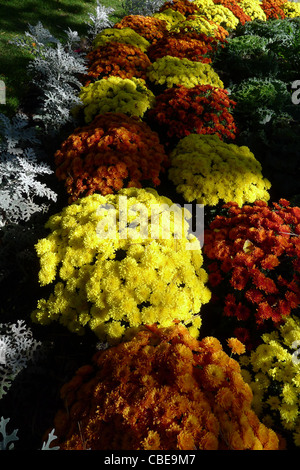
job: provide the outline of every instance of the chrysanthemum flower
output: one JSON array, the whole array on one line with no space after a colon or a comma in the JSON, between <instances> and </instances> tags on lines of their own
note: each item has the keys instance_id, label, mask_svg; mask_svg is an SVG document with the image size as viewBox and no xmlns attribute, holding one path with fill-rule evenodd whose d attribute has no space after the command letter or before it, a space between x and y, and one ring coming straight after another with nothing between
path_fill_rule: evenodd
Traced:
<instances>
[{"instance_id":1,"label":"chrysanthemum flower","mask_svg":"<svg viewBox=\"0 0 300 470\"><path fill-rule=\"evenodd\" d=\"M226 367L219 362L211 351L205 346L211 344L213 340L198 341L191 337L185 327L179 325L168 328L159 328L153 325L139 330L131 339L107 350L98 352L94 357L92 367L81 368L69 383L65 384L60 393L65 406L57 413L55 420L55 430L62 450L81 450L84 445L92 450L207 450L230 449L238 450L260 448L278 448L278 439L275 433L257 419L253 419L251 408L251 396L245 394L240 390L246 385L241 377L233 379L233 374L240 374L238 364L227 356L228 362ZM182 377L188 373L191 377L190 381L185 380L186 387L182 389ZM121 368L125 373L116 373ZM145 381L145 376L153 379ZM80 431L77 427L80 420Z\"/></svg>"},{"instance_id":2,"label":"chrysanthemum flower","mask_svg":"<svg viewBox=\"0 0 300 470\"><path fill-rule=\"evenodd\" d=\"M227 340L228 345L231 350L233 354L239 354L237 355L244 354L246 350L244 344L236 338L232 337Z\"/></svg>"},{"instance_id":3,"label":"chrysanthemum flower","mask_svg":"<svg viewBox=\"0 0 300 470\"><path fill-rule=\"evenodd\" d=\"M300 274L298 259L298 248L299 240L298 236L294 236L294 227L298 226L300 219L299 208L291 207L288 201L282 200L270 206L264 201L257 201L252 205L245 204L241 208L232 202L223 207L228 211L227 215L217 216L205 232L204 241L204 252L213 266L212 271L208 265L208 270L213 272L211 287L214 295L219 297L220 303L224 298L223 314L233 320L234 316L238 320L235 327L250 328L252 339L249 344L254 344L256 340L260 341L261 328L267 328L267 325L278 325L298 308L300 304L300 290L299 286Z\"/></svg>"}]
</instances>

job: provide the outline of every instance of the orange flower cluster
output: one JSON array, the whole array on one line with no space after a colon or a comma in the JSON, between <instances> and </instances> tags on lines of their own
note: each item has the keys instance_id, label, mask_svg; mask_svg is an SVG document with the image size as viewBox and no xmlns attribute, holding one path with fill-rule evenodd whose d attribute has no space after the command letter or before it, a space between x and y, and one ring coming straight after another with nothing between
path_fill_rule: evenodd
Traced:
<instances>
[{"instance_id":1,"label":"orange flower cluster","mask_svg":"<svg viewBox=\"0 0 300 470\"><path fill-rule=\"evenodd\" d=\"M55 153L56 175L59 180L64 181L69 195L69 202L73 202L80 197L89 195L97 192L103 195L114 193L124 187L141 187L143 181L152 182L154 186L160 184L159 173L164 170L164 166L167 162L167 157L156 133L150 129L148 125L134 117L129 117L120 113L104 113L96 117L90 125L75 129L73 133L63 142L60 149Z\"/></svg>"},{"instance_id":2,"label":"orange flower cluster","mask_svg":"<svg viewBox=\"0 0 300 470\"><path fill-rule=\"evenodd\" d=\"M148 111L147 117L151 123L155 125L170 138L180 139L192 133L203 134L217 134L221 140L226 137L234 140L237 129L231 111L235 104L235 102L229 99L227 90L218 88L210 85L200 85L190 88L179 85L168 89L156 97L156 105L152 109Z\"/></svg>"},{"instance_id":3,"label":"orange flower cluster","mask_svg":"<svg viewBox=\"0 0 300 470\"><path fill-rule=\"evenodd\" d=\"M252 21L251 17L244 12L244 11L241 7L236 0L213 0L215 4L220 4L225 7L229 9L238 19L241 24L243 25L248 21Z\"/></svg>"},{"instance_id":4,"label":"orange flower cluster","mask_svg":"<svg viewBox=\"0 0 300 470\"><path fill-rule=\"evenodd\" d=\"M194 35L192 34L188 35L181 33L170 33L163 38L159 40L148 48L147 53L149 59L153 62L158 59L167 55L180 58L186 58L192 61L197 61L205 63L211 63L213 55L217 52L218 42L213 37L209 37L203 34L200 39L198 34Z\"/></svg>"},{"instance_id":5,"label":"orange flower cluster","mask_svg":"<svg viewBox=\"0 0 300 470\"><path fill-rule=\"evenodd\" d=\"M82 366L71 381L62 387L61 394L64 406L55 416L55 430L61 450L199 450L231 449L236 450L277 450L279 443L276 433L262 423L251 408L253 395L250 388L243 380L239 364L224 352L220 343L215 337L206 337L201 342L191 337L183 324L168 328L149 326L137 332L131 340L95 354L92 365Z\"/></svg>"},{"instance_id":6,"label":"orange flower cluster","mask_svg":"<svg viewBox=\"0 0 300 470\"><path fill-rule=\"evenodd\" d=\"M198 6L192 2L188 0L174 0L172 1L168 1L166 2L160 7L159 12L163 12L167 9L171 9L180 13L185 16L188 16L193 14L197 14L199 10Z\"/></svg>"},{"instance_id":7,"label":"orange flower cluster","mask_svg":"<svg viewBox=\"0 0 300 470\"><path fill-rule=\"evenodd\" d=\"M97 48L89 52L86 57L88 70L87 80L83 86L87 86L91 81L103 79L113 75L125 79L134 77L146 80L146 70L151 64L148 56L142 51L138 47L123 43L113 42Z\"/></svg>"},{"instance_id":8,"label":"orange flower cluster","mask_svg":"<svg viewBox=\"0 0 300 470\"><path fill-rule=\"evenodd\" d=\"M263 10L266 15L267 19L284 19L285 15L284 11L281 7L285 4L287 0L263 0L260 6Z\"/></svg>"},{"instance_id":9,"label":"orange flower cluster","mask_svg":"<svg viewBox=\"0 0 300 470\"><path fill-rule=\"evenodd\" d=\"M120 22L116 23L113 27L119 29L126 28L130 28L140 35L146 39L151 43L155 43L158 39L162 38L167 31L167 26L165 21L151 16L133 15L128 15L123 18Z\"/></svg>"},{"instance_id":10,"label":"orange flower cluster","mask_svg":"<svg viewBox=\"0 0 300 470\"><path fill-rule=\"evenodd\" d=\"M224 316L234 318L238 321L239 327L233 334L247 344L248 348L253 347L250 331L257 331L269 324L273 327L279 325L285 317L300 306L300 207L291 207L288 201L282 199L277 203L273 203L273 207L269 207L266 202L258 201L252 205L245 205L240 209L234 202L224 206L228 211L228 215L216 217L205 232L204 252L208 259L214 261L208 266L210 287L218 296L218 292L225 296Z\"/></svg>"}]
</instances>

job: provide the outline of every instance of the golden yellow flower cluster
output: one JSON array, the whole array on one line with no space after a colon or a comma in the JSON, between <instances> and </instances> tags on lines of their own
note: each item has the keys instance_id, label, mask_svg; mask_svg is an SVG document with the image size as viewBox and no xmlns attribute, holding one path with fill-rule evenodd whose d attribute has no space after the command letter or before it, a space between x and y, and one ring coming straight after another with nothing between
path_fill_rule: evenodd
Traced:
<instances>
[{"instance_id":1,"label":"golden yellow flower cluster","mask_svg":"<svg viewBox=\"0 0 300 470\"><path fill-rule=\"evenodd\" d=\"M147 88L143 79L132 77L131 79L127 78L123 78L116 76L110 76L89 84L88 86L82 87L79 96L83 104L85 122L90 124L96 115L109 112L120 113L141 118L147 110L153 107L155 103L155 97L151 90Z\"/></svg>"},{"instance_id":2,"label":"golden yellow flower cluster","mask_svg":"<svg viewBox=\"0 0 300 470\"><path fill-rule=\"evenodd\" d=\"M243 9L246 14L250 16L251 20L255 20L255 19L263 21L267 21L267 17L260 4L261 2L258 0L241 0L238 2L239 6Z\"/></svg>"},{"instance_id":3,"label":"golden yellow flower cluster","mask_svg":"<svg viewBox=\"0 0 300 470\"><path fill-rule=\"evenodd\" d=\"M182 85L187 88L191 88L197 85L206 85L208 84L217 87L222 88L224 87L223 83L218 75L210 65L211 64L192 61L185 58L179 58L167 55L158 59L148 67L147 74L149 80L156 85L161 85L170 88L176 85Z\"/></svg>"},{"instance_id":4,"label":"golden yellow flower cluster","mask_svg":"<svg viewBox=\"0 0 300 470\"><path fill-rule=\"evenodd\" d=\"M124 43L132 45L140 48L144 53L150 45L150 42L131 28L127 27L122 29L112 28L107 28L102 31L96 37L93 42L93 48L95 49L108 43L109 42L113 42Z\"/></svg>"},{"instance_id":5,"label":"golden yellow flower cluster","mask_svg":"<svg viewBox=\"0 0 300 470\"><path fill-rule=\"evenodd\" d=\"M235 29L239 23L238 18L226 7L222 5L218 5L212 4L214 5L207 5L200 7L199 5L199 10L198 14L204 15L207 19L212 21L216 24L222 26L227 29Z\"/></svg>"},{"instance_id":6,"label":"golden yellow flower cluster","mask_svg":"<svg viewBox=\"0 0 300 470\"><path fill-rule=\"evenodd\" d=\"M296 446L300 447L300 333L300 321L298 317L289 316L286 320L279 328L270 333L262 335L263 343L258 346L249 356L241 356L240 361L243 377L249 384L253 392L253 408L258 415L263 417L263 421L283 435L288 434L292 435Z\"/></svg>"},{"instance_id":7,"label":"golden yellow flower cluster","mask_svg":"<svg viewBox=\"0 0 300 470\"><path fill-rule=\"evenodd\" d=\"M179 11L175 11L172 9L168 8L161 12L158 12L153 15L153 17L162 20L166 22L166 26L169 31L181 22L185 20L185 16L181 13Z\"/></svg>"},{"instance_id":8,"label":"golden yellow flower cluster","mask_svg":"<svg viewBox=\"0 0 300 470\"><path fill-rule=\"evenodd\" d=\"M300 4L291 1L287 1L287 2L283 4L281 8L283 9L285 16L291 18L300 17Z\"/></svg>"},{"instance_id":9,"label":"golden yellow flower cluster","mask_svg":"<svg viewBox=\"0 0 300 470\"><path fill-rule=\"evenodd\" d=\"M129 188L120 190L117 194L104 196L96 194L80 199L49 219L46 226L51 232L46 238L40 239L35 248L40 259L39 283L43 286L54 283L54 289L48 300L40 299L32 316L33 320L42 324L48 324L57 320L74 332L81 333L88 327L100 338L111 342L120 340L125 331L143 324L157 323L162 326L169 326L176 320L190 326L191 333L197 336L201 321L199 314L202 306L210 300L210 290L205 286L208 276L202 267L203 259L199 241L189 230L188 214L186 210L174 204L167 198L159 196L155 190Z\"/></svg>"},{"instance_id":10,"label":"golden yellow flower cluster","mask_svg":"<svg viewBox=\"0 0 300 470\"><path fill-rule=\"evenodd\" d=\"M196 33L200 35L203 34L209 37L214 37L218 38L223 37L223 39L229 34L227 30L218 24L210 20L204 15L199 15L195 14L190 16L186 18L184 16L183 20L174 24L171 29L171 32L192 32Z\"/></svg>"},{"instance_id":11,"label":"golden yellow flower cluster","mask_svg":"<svg viewBox=\"0 0 300 470\"><path fill-rule=\"evenodd\" d=\"M179 141L177 145L170 155L171 161L171 166L169 170L169 178L175 184L177 191L183 195L184 199L188 202L196 200L199 204L214 206L220 202L236 202L241 206L247 202L251 203L258 199L268 201L270 197L268 190L271 186L270 182L262 176L260 163L256 159L248 147L222 142L216 135L209 135L191 134Z\"/></svg>"}]
</instances>

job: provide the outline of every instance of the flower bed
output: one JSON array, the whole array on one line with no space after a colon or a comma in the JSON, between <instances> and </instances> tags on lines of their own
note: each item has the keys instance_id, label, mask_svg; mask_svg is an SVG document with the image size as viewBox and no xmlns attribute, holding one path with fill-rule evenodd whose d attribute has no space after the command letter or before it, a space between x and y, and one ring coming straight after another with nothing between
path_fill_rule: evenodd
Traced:
<instances>
[{"instance_id":1,"label":"flower bed","mask_svg":"<svg viewBox=\"0 0 300 470\"><path fill-rule=\"evenodd\" d=\"M71 50L70 61L83 85L74 95L81 100L81 106L73 99L68 123L53 139L45 126L43 137L54 172L51 182L58 187L58 201L44 214L28 250L34 251L31 280L17 286L27 300L13 312L19 320L24 314L37 339L35 345L45 344L45 356L37 357L38 368L26 364L29 384L14 373L23 362L17 357L0 370L5 380L0 397L14 421L19 416L24 427L32 408L24 409L15 396L29 393L32 407L41 389L47 398L34 443L25 440L24 448L40 447L44 438L62 450L217 450L296 449L300 446L298 413L300 364L297 360L300 310L300 212L297 185L300 175L296 132L300 117L290 81L297 80L297 55L300 11L290 1L177 0L163 4L152 15L128 15L114 25L108 24L94 35L87 49ZM183 206L187 202L190 209L203 203L205 211L203 247L190 228L195 216ZM17 139L7 146L7 154L23 154L34 164L31 150L15 149ZM74 66L75 55L84 53L88 66L85 74ZM9 322L10 334L25 342L29 336ZM54 38L39 34L41 55L45 54L46 43ZM10 440L6 430L7 420L0 420L0 432ZM20 290L33 284L31 299ZM23 141L36 140L25 128ZM0 249L9 247L8 238L2 237ZM13 271L5 285L19 279ZM151 219L152 211L158 207L157 219ZM14 303L6 299L3 311ZM286 174L294 179L289 185Z\"/></svg>"}]
</instances>

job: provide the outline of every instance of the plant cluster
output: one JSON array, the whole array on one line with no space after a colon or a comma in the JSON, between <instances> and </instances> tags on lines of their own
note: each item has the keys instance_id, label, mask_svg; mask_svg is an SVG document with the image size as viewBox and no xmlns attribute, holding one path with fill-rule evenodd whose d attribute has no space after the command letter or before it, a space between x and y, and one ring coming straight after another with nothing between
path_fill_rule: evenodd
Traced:
<instances>
[{"instance_id":1,"label":"plant cluster","mask_svg":"<svg viewBox=\"0 0 300 470\"><path fill-rule=\"evenodd\" d=\"M96 353L92 364L81 367L76 374L60 391L64 406L55 416L55 427L60 447L65 450L175 450L277 450L279 445L279 439L273 430L263 424L251 409L252 392L249 386L244 382L238 362L227 355L216 338L206 336L201 342L192 338L185 327L179 325L168 328L147 327L138 332L131 341L124 342L110 349ZM81 432L77 430L79 418L81 423Z\"/></svg>"},{"instance_id":2,"label":"plant cluster","mask_svg":"<svg viewBox=\"0 0 300 470\"><path fill-rule=\"evenodd\" d=\"M214 206L222 202L234 201L240 206L247 202L253 202L258 199L269 200L270 196L268 191L271 186L270 182L262 176L261 166L248 147L225 143L216 135L210 135L190 134L179 141L175 148L170 155L169 179L175 184L177 192L181 193L186 201L190 202L196 200L198 204Z\"/></svg>"},{"instance_id":3,"label":"plant cluster","mask_svg":"<svg viewBox=\"0 0 300 470\"><path fill-rule=\"evenodd\" d=\"M222 48L218 49L216 57L215 65L227 75L229 84L236 84L243 80L251 78L260 78L264 79L269 78L275 78L279 68L278 57L275 52L270 49L270 40L257 34L250 35L242 35L234 37L227 41Z\"/></svg>"},{"instance_id":4,"label":"plant cluster","mask_svg":"<svg viewBox=\"0 0 300 470\"><path fill-rule=\"evenodd\" d=\"M205 16L209 20L218 25L226 29L234 30L239 23L238 19L231 10L222 4L215 4L213 5L206 5L199 8L198 14Z\"/></svg>"},{"instance_id":5,"label":"plant cluster","mask_svg":"<svg viewBox=\"0 0 300 470\"><path fill-rule=\"evenodd\" d=\"M54 288L47 301L44 297L38 301L37 308L32 314L33 321L45 325L57 320L75 333L82 334L87 329L92 330L101 340L110 342L119 341L123 335L143 324L156 324L163 327L172 325L174 321L182 322L189 327L192 334L197 337L201 319L199 315L202 304L206 304L210 299L210 292L205 285L208 276L202 266L202 255L199 241L194 237L189 237L187 221L178 225L175 215L171 219L169 209L173 204L168 198L159 196L155 190L129 188L120 190L116 195L103 196L98 194L85 197L64 208L61 212L50 217L46 225L51 233L36 244L36 249L40 262L39 283L43 286L54 284ZM152 216L151 211L154 204L158 205L154 234L148 230ZM135 212L143 205L144 223L137 224ZM182 219L184 209L177 207L178 216ZM119 196L125 196L126 206L124 210L124 200ZM166 228L169 224L169 233L166 237ZM148 226L144 226L146 219ZM165 216L169 216L167 222Z\"/></svg>"},{"instance_id":6,"label":"plant cluster","mask_svg":"<svg viewBox=\"0 0 300 470\"><path fill-rule=\"evenodd\" d=\"M34 361L42 345L42 343L34 339L31 331L27 326L24 320L18 320L17 323L6 324L1 323L0 326L0 400L7 393L13 381L20 372L20 371L26 367L28 363Z\"/></svg>"},{"instance_id":7,"label":"plant cluster","mask_svg":"<svg viewBox=\"0 0 300 470\"><path fill-rule=\"evenodd\" d=\"M239 0L239 4L240 6L243 10L251 19L252 20L256 20L267 21L267 18L265 13L261 5L262 5L260 1L258 0Z\"/></svg>"},{"instance_id":8,"label":"plant cluster","mask_svg":"<svg viewBox=\"0 0 300 470\"><path fill-rule=\"evenodd\" d=\"M167 31L167 23L163 20L150 16L132 15L128 15L130 16L125 16L122 20L114 25L114 28L122 29L125 28L130 28L135 31L151 43L152 43L159 39L163 38Z\"/></svg>"},{"instance_id":9,"label":"plant cluster","mask_svg":"<svg viewBox=\"0 0 300 470\"><path fill-rule=\"evenodd\" d=\"M126 15L140 15L147 16L151 15L155 12L160 8L164 1L165 0L122 0L121 4L123 8L126 13Z\"/></svg>"},{"instance_id":10,"label":"plant cluster","mask_svg":"<svg viewBox=\"0 0 300 470\"><path fill-rule=\"evenodd\" d=\"M181 13L172 9L169 8L165 10L164 11L155 13L152 17L162 20L166 23L166 27L168 31L170 31L177 25L181 22L185 20L185 16Z\"/></svg>"},{"instance_id":11,"label":"plant cluster","mask_svg":"<svg viewBox=\"0 0 300 470\"><path fill-rule=\"evenodd\" d=\"M79 96L82 103L82 107L84 114L85 123L91 123L98 114L102 114L110 112L126 114L130 116L135 116L141 118L149 108L153 107L155 102L155 97L152 91L146 87L145 80L136 77L128 78L122 78L118 76L110 76L91 83L81 89Z\"/></svg>"},{"instance_id":12,"label":"plant cluster","mask_svg":"<svg viewBox=\"0 0 300 470\"><path fill-rule=\"evenodd\" d=\"M79 78L80 75L86 73L86 68L84 56L79 52L74 52L80 41L79 34L75 31L70 30L65 31L66 37L66 45L64 45L57 39L39 22L36 26L29 25L29 32L26 33L28 40L17 40L16 44L26 49L34 56L33 60L29 62L28 68L29 72L32 76L32 82L42 93L41 101L34 117L47 132L57 134L66 124L74 122L71 111L77 105L81 102L76 93L79 89L81 85Z\"/></svg>"},{"instance_id":13,"label":"plant cluster","mask_svg":"<svg viewBox=\"0 0 300 470\"><path fill-rule=\"evenodd\" d=\"M300 266L299 262L300 244L300 207L292 207L288 201L282 199L271 207L265 202L257 200L253 205L246 204L240 208L235 203L230 203L225 206L229 214L216 217L205 232L204 252L210 263L209 272L209 284L215 294L220 298L221 291L224 305L222 308L224 317L236 319L233 323L235 329L233 334L246 343L249 349L255 346L257 339L256 335L260 328L277 327L300 306Z\"/></svg>"},{"instance_id":14,"label":"plant cluster","mask_svg":"<svg viewBox=\"0 0 300 470\"><path fill-rule=\"evenodd\" d=\"M283 7L286 2L286 0L263 0L261 3L261 7L265 13L266 15L267 20L271 19L272 18L279 19L283 19L285 18L285 14L283 8Z\"/></svg>"},{"instance_id":15,"label":"plant cluster","mask_svg":"<svg viewBox=\"0 0 300 470\"><path fill-rule=\"evenodd\" d=\"M104 45L108 43L115 42L123 43L131 45L138 47L144 52L146 52L150 44L150 42L142 36L135 31L134 29L127 27L120 29L112 27L114 28L107 28L102 31L95 38L93 42L93 48L97 48Z\"/></svg>"},{"instance_id":16,"label":"plant cluster","mask_svg":"<svg viewBox=\"0 0 300 470\"><path fill-rule=\"evenodd\" d=\"M186 18L185 17L171 28L171 31L175 32L190 33L196 33L200 35L205 34L206 36L210 36L214 37L218 41L224 42L229 34L229 32L222 26L210 20L204 15L191 15Z\"/></svg>"},{"instance_id":17,"label":"plant cluster","mask_svg":"<svg viewBox=\"0 0 300 470\"><path fill-rule=\"evenodd\" d=\"M182 85L188 88L192 88L196 85L204 85L209 84L218 87L223 88L223 83L218 75L208 63L197 62L184 58L180 58L167 55L154 61L148 69L147 73L147 77L150 82L155 85L161 85L166 88L170 88L176 85Z\"/></svg>"},{"instance_id":18,"label":"plant cluster","mask_svg":"<svg viewBox=\"0 0 300 470\"><path fill-rule=\"evenodd\" d=\"M64 181L70 201L98 192L104 195L116 192L124 187L141 187L142 183L148 182L156 186L160 183L159 176L167 164L167 157L156 133L150 129L148 125L135 118L117 113L105 113L96 117L90 125L78 128L63 142L60 149L55 152L56 175L59 180Z\"/></svg>"},{"instance_id":19,"label":"plant cluster","mask_svg":"<svg viewBox=\"0 0 300 470\"><path fill-rule=\"evenodd\" d=\"M116 11L112 8L103 6L98 0L97 1L94 14L90 13L88 16L90 21L87 25L88 27L87 31L87 35L93 40L103 29L109 28L113 26L113 22L110 20L109 15Z\"/></svg>"},{"instance_id":20,"label":"plant cluster","mask_svg":"<svg viewBox=\"0 0 300 470\"><path fill-rule=\"evenodd\" d=\"M86 78L85 86L89 85L91 81L99 80L113 76L117 76L123 79L140 78L146 81L147 73L147 69L151 64L149 57L137 47L135 46L123 43L112 42L94 49L87 54L87 66L88 70Z\"/></svg>"},{"instance_id":21,"label":"plant cluster","mask_svg":"<svg viewBox=\"0 0 300 470\"><path fill-rule=\"evenodd\" d=\"M11 123L0 117L5 129L0 140L0 149L4 150L3 165L0 158L0 184L5 189L0 245L0 277L8 293L0 312L22 318L28 308L37 334L36 342L21 322L0 324L0 378L4 384L0 390L15 416L28 417L31 409L23 411L24 395L36 409L35 398L40 395L52 417L56 408L57 384L66 383L61 392L65 408L58 412L43 449L55 449L56 433L62 449L231 450L279 449L287 436L288 448L300 446L298 361L300 290L300 209L297 205L299 162L300 110L291 102L292 80L299 80L300 12L291 2L276 0L173 0L125 0L121 3L127 15L114 25L109 17L113 10L98 3L85 39L68 29L64 45L39 23L18 43L34 56L30 68L38 91L43 86L45 110L34 108L32 119L38 117L47 152L60 141L52 163L56 168L54 185L65 184L58 209L52 210L44 228L37 217L24 222L37 212L32 202L36 195L56 199L47 186L36 184L35 178L51 172L35 155L36 134L19 119ZM202 236L190 231L195 215L174 200L204 205L206 230L201 251ZM39 346L44 334L52 347L43 361L16 380L15 376ZM8 419L0 418L0 448L10 448L17 435L6 430ZM60 132L52 145L47 132ZM285 198L288 186L295 198L289 202ZM87 364L67 383L79 364ZM23 400L16 406L19 382ZM19 180L28 191L20 197ZM274 183L279 185L278 204L275 197ZM13 267L8 278L5 269L9 262ZM22 258L26 269L18 273ZM58 371L54 359L63 363ZM240 355L239 364L231 355ZM28 244L36 257L32 260ZM19 295L22 305L14 301Z\"/></svg>"},{"instance_id":22,"label":"plant cluster","mask_svg":"<svg viewBox=\"0 0 300 470\"><path fill-rule=\"evenodd\" d=\"M57 195L52 189L48 188L45 183L40 181L40 178L53 172L49 165L46 163L35 128L29 125L27 116L20 114L11 119L0 113L0 227L10 224L27 221L34 215L39 213L46 212L51 202L56 201Z\"/></svg>"},{"instance_id":23,"label":"plant cluster","mask_svg":"<svg viewBox=\"0 0 300 470\"><path fill-rule=\"evenodd\" d=\"M214 4L218 5L219 4L225 7L231 11L238 20L239 21L238 25L242 24L242 25L249 21L251 21L251 17L244 12L244 11L236 0L214 0Z\"/></svg>"},{"instance_id":24,"label":"plant cluster","mask_svg":"<svg viewBox=\"0 0 300 470\"><path fill-rule=\"evenodd\" d=\"M169 56L176 57L181 59L185 58L191 61L195 61L205 63L211 63L214 56L218 48L218 41L211 37L204 34L201 37L196 34L192 34L188 35L180 33L170 33L161 39L160 39L150 46L147 51L147 55L152 62L156 61L156 60L165 56Z\"/></svg>"},{"instance_id":25,"label":"plant cluster","mask_svg":"<svg viewBox=\"0 0 300 470\"><path fill-rule=\"evenodd\" d=\"M262 125L271 120L272 117L284 112L290 107L291 101L291 94L288 90L287 84L281 80L275 79L255 77L243 80L242 79L241 83L234 85L231 90L231 96L237 104L234 111L236 119L245 122L247 127L252 129L258 125Z\"/></svg>"},{"instance_id":26,"label":"plant cluster","mask_svg":"<svg viewBox=\"0 0 300 470\"><path fill-rule=\"evenodd\" d=\"M232 115L232 111L236 103L230 99L226 90L208 85L200 85L190 88L179 85L166 90L160 95L156 97L156 104L147 114L147 118L159 129L161 133L169 138L173 138L180 139L190 134L214 134L221 138L234 139L237 129Z\"/></svg>"},{"instance_id":27,"label":"plant cluster","mask_svg":"<svg viewBox=\"0 0 300 470\"><path fill-rule=\"evenodd\" d=\"M263 422L274 429L288 440L292 440L298 448L300 444L300 427L299 410L300 404L299 400L300 392L299 354L300 334L300 327L299 318L291 316L278 328L270 332L262 335L262 343L249 355L240 357L240 362L242 369L242 375L251 388L253 393L253 408L259 417L262 417Z\"/></svg>"},{"instance_id":28,"label":"plant cluster","mask_svg":"<svg viewBox=\"0 0 300 470\"><path fill-rule=\"evenodd\" d=\"M283 10L286 18L298 18L300 15L300 6L299 4L292 1L286 1L283 6Z\"/></svg>"},{"instance_id":29,"label":"plant cluster","mask_svg":"<svg viewBox=\"0 0 300 470\"><path fill-rule=\"evenodd\" d=\"M198 13L199 9L199 8L195 2L192 2L188 0L173 0L171 1L167 1L160 7L159 12L163 12L167 9L171 9L180 13L186 17L190 15L192 15Z\"/></svg>"}]
</instances>

